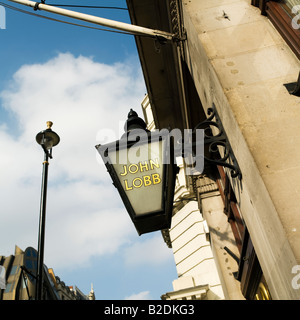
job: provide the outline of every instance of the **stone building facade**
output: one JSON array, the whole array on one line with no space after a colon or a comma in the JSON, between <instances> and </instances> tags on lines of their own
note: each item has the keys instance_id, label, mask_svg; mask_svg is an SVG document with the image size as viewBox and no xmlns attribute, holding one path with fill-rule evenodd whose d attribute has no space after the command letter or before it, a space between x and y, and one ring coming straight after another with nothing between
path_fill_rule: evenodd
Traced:
<instances>
[{"instance_id":1,"label":"stone building facade","mask_svg":"<svg viewBox=\"0 0 300 320\"><path fill-rule=\"evenodd\" d=\"M194 198L187 203L192 213L196 200L199 208L197 219L175 209L172 227L164 236L172 244L179 277L174 283L174 292L166 294L165 298L175 298L177 291L185 295L188 288L199 287L198 297L209 297L209 292L220 281L222 289L214 297L229 299L300 299L300 293L297 281L297 267L300 263L300 217L299 213L300 143L299 127L300 119L300 86L299 82L300 58L300 31L298 26L298 8L293 0L278 1L250 0L172 0L155 1L139 0L126 0L133 24L176 33L177 41L164 42L143 37L135 37L145 79L156 128L187 129L200 128L199 124L210 127L206 147L206 168L200 176L186 176L186 186L189 191L187 198ZM183 252L191 256L184 258L176 245L179 229L178 221L185 221L190 225L198 225L199 240L193 242L199 249ZM208 274L201 278L202 271L181 273L210 255L214 260L219 280ZM218 156L214 157L212 143L221 133L223 145L218 144ZM206 248L203 229L208 230L209 244ZM177 287L180 281L187 285ZM189 260L188 267L182 267Z\"/></svg>"}]
</instances>

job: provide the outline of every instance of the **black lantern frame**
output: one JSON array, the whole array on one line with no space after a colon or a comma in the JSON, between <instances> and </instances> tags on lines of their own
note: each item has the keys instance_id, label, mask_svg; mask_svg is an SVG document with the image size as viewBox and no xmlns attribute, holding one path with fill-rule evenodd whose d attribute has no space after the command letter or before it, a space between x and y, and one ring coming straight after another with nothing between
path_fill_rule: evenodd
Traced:
<instances>
[{"instance_id":1,"label":"black lantern frame","mask_svg":"<svg viewBox=\"0 0 300 320\"><path fill-rule=\"evenodd\" d=\"M135 227L139 235L168 228L171 226L173 202L176 176L177 172L177 168L174 157L174 146L173 137L170 136L168 130L164 130L157 132L150 132L145 129L145 125L141 125L141 118L138 118L136 113L134 112L137 121L132 121L132 110L128 117L127 124L130 124L127 131L120 140L108 144L95 146L100 154L112 179L114 185L117 189ZM142 152L141 149L145 147L149 151L156 142L161 153L159 157L161 169L161 182L159 186L154 186L154 179L150 188L160 188L161 205L160 208L152 208L143 213L139 213L136 208L136 204L140 201L138 205L141 206L142 199L130 199L123 182L120 178L120 173L117 172L116 166L113 162L110 154L115 155L114 161L120 161L120 156L121 152L125 153L128 157L128 152L135 152L135 147L137 152ZM149 190L143 185L138 185L137 188L141 188L138 193L151 197ZM149 200L149 204L156 201L158 203L160 199L152 199L148 198L142 205ZM132 165L138 167L138 163L127 163L127 169ZM152 158L148 157L149 164ZM144 181L140 178L135 178L141 181ZM117 166L121 165L117 162ZM134 197L136 197L137 189ZM154 189L151 190L153 194Z\"/></svg>"}]
</instances>

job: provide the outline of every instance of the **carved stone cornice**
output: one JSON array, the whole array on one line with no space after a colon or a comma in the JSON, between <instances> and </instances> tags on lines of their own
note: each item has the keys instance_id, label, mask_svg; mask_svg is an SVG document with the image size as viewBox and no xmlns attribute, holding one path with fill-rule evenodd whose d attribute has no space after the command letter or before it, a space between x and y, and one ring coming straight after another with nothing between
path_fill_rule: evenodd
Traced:
<instances>
[{"instance_id":1,"label":"carved stone cornice","mask_svg":"<svg viewBox=\"0 0 300 320\"><path fill-rule=\"evenodd\" d=\"M212 196L216 196L220 194L219 189L217 184L214 180L207 176L203 175L200 175L196 181L196 184L198 192L200 199L201 199Z\"/></svg>"},{"instance_id":2,"label":"carved stone cornice","mask_svg":"<svg viewBox=\"0 0 300 320\"><path fill-rule=\"evenodd\" d=\"M186 39L186 35L184 29L180 12L181 12L180 8L180 4L179 0L169 0L169 4L170 16L171 25L172 33L175 34L176 38L179 40L184 40Z\"/></svg>"}]
</instances>

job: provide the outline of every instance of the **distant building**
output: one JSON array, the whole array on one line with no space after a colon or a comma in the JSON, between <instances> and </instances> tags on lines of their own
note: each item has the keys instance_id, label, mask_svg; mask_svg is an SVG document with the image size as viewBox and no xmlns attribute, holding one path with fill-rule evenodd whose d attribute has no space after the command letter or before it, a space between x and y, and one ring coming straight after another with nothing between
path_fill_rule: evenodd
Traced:
<instances>
[{"instance_id":1,"label":"distant building","mask_svg":"<svg viewBox=\"0 0 300 320\"><path fill-rule=\"evenodd\" d=\"M88 299L91 300L95 300L95 294L93 288L93 283L91 286L91 290L88 296Z\"/></svg>"},{"instance_id":2,"label":"distant building","mask_svg":"<svg viewBox=\"0 0 300 320\"><path fill-rule=\"evenodd\" d=\"M19 247L15 246L15 254L7 257L4 256L0 256L1 277L0 286L0 300L35 300L35 283L37 260L37 252L34 248L29 247L23 252ZM95 300L95 296L93 288L89 294L85 296L75 285L75 288L67 286L65 284L59 277L55 276L53 269L48 269L44 264L44 275L43 298L45 300Z\"/></svg>"}]
</instances>

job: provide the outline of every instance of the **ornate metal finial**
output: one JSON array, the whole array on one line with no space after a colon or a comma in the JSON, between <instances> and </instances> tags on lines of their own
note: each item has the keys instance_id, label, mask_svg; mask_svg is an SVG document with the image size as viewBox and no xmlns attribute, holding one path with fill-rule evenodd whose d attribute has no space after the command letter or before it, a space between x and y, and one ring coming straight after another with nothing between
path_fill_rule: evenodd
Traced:
<instances>
[{"instance_id":1,"label":"ornate metal finial","mask_svg":"<svg viewBox=\"0 0 300 320\"><path fill-rule=\"evenodd\" d=\"M138 114L131 108L129 113L128 114L128 119L134 117L138 117Z\"/></svg>"},{"instance_id":2,"label":"ornate metal finial","mask_svg":"<svg viewBox=\"0 0 300 320\"><path fill-rule=\"evenodd\" d=\"M53 122L49 121L46 122L47 126L47 129L51 129L51 128L53 124Z\"/></svg>"},{"instance_id":3,"label":"ornate metal finial","mask_svg":"<svg viewBox=\"0 0 300 320\"><path fill-rule=\"evenodd\" d=\"M132 109L130 109L130 111L128 114L128 118L125 124L124 128L125 132L135 129L141 129L146 130L146 124L142 118L138 117L138 114Z\"/></svg>"}]
</instances>

